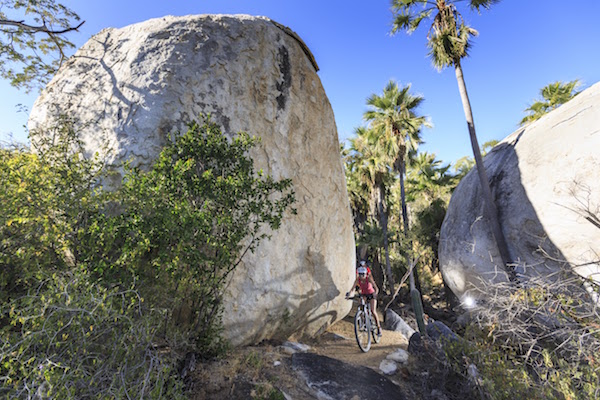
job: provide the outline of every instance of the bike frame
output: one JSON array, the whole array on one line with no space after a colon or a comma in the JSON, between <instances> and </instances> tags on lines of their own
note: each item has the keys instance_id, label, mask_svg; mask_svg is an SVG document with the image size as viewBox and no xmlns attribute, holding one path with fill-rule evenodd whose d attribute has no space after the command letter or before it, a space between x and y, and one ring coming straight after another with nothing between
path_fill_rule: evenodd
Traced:
<instances>
[{"instance_id":1,"label":"bike frame","mask_svg":"<svg viewBox=\"0 0 600 400\"><path fill-rule=\"evenodd\" d=\"M360 349L364 352L368 352L370 348L372 339L377 343L379 342L379 336L377 336L377 326L374 319L369 301L366 301L365 296L358 295L349 298L350 300L359 299L359 305L354 320L354 327L357 343Z\"/></svg>"}]
</instances>

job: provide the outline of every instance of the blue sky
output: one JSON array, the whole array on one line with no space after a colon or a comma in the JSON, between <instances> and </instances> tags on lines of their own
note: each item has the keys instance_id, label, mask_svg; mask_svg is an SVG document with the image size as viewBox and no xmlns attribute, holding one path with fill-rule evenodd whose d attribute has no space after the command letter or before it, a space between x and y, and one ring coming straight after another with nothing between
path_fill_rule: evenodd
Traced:
<instances>
[{"instance_id":1,"label":"blue sky","mask_svg":"<svg viewBox=\"0 0 600 400\"><path fill-rule=\"evenodd\" d=\"M403 33L390 36L392 17L389 0L170 0L166 1L142 0L71 0L62 2L78 13L86 22L79 32L69 37L79 48L93 35L106 27L120 27L160 16L214 13L263 15L287 26L299 34L312 51L320 68L319 75L334 110L340 141L352 137L355 128L363 124L362 116L366 109L366 99L373 93L381 93L387 82L392 78L403 85L411 83L413 92L426 98L419 111L430 118L435 128L424 130L421 150L436 154L437 158L449 163L472 153L453 68L438 72L431 65L425 45L426 29L422 28L410 36ZM479 32L469 58L462 63L473 111L480 144L493 139L500 140L515 130L526 109L539 95L539 90L550 82L580 79L584 88L600 81L600 0L504 0L479 15L460 7L467 22ZM21 111L20 104L30 109L37 95L17 91L2 81L0 85L0 140L8 140L10 133L16 141L26 141L25 125L28 113Z\"/></svg>"}]
</instances>

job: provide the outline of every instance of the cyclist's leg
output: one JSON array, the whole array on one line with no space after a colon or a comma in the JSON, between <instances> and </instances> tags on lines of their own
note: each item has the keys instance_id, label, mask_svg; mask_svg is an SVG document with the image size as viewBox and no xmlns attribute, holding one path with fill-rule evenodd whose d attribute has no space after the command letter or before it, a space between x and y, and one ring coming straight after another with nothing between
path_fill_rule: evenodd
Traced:
<instances>
[{"instance_id":1,"label":"cyclist's leg","mask_svg":"<svg viewBox=\"0 0 600 400\"><path fill-rule=\"evenodd\" d=\"M381 327L378 316L376 310L376 299L373 297L370 299L371 311L376 323L379 330L379 333L381 333Z\"/></svg>"}]
</instances>

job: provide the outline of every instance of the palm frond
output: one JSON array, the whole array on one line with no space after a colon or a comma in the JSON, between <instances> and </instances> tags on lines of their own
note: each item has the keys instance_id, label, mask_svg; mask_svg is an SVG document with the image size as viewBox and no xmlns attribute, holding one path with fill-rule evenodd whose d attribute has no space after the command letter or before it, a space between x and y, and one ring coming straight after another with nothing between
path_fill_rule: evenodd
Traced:
<instances>
[{"instance_id":1,"label":"palm frond","mask_svg":"<svg viewBox=\"0 0 600 400\"><path fill-rule=\"evenodd\" d=\"M480 13L481 8L483 8L487 10L490 9L491 6L500 2L500 0L470 0L470 4L471 9L475 10Z\"/></svg>"},{"instance_id":2,"label":"palm frond","mask_svg":"<svg viewBox=\"0 0 600 400\"><path fill-rule=\"evenodd\" d=\"M422 0L394 0L392 3L392 10L394 17L392 24L392 34L405 30L409 35L416 30L423 20L430 18L434 8L435 3ZM418 11L412 10L418 5L422 5L423 9ZM434 4L428 8L426 8L428 4Z\"/></svg>"},{"instance_id":3,"label":"palm frond","mask_svg":"<svg viewBox=\"0 0 600 400\"><path fill-rule=\"evenodd\" d=\"M414 20L410 15L406 14L397 14L394 18L392 25L392 35L400 31L406 30L408 33L412 33L411 27Z\"/></svg>"},{"instance_id":4,"label":"palm frond","mask_svg":"<svg viewBox=\"0 0 600 400\"><path fill-rule=\"evenodd\" d=\"M558 81L554 82L547 85L539 91L543 99L536 101L524 111L528 114L519 122L521 126L539 119L549 112L557 108L561 105L567 102L580 93L580 92L576 90L580 85L579 79L565 83Z\"/></svg>"}]
</instances>

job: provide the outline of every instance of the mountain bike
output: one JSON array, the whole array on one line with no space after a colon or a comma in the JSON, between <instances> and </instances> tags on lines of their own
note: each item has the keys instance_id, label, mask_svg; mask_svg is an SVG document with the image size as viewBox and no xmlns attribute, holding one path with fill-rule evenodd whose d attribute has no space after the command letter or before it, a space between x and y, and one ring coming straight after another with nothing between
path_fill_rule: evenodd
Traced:
<instances>
[{"instance_id":1,"label":"mountain bike","mask_svg":"<svg viewBox=\"0 0 600 400\"><path fill-rule=\"evenodd\" d=\"M365 300L365 296L357 295L347 298L351 300L359 299L359 305L354 320L354 329L358 347L364 352L368 352L371 346L372 340L378 344L381 338L378 334L378 330L377 325L372 315L370 303Z\"/></svg>"}]
</instances>

